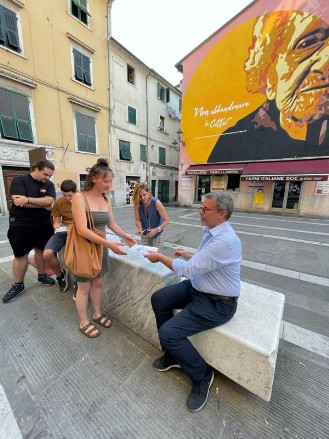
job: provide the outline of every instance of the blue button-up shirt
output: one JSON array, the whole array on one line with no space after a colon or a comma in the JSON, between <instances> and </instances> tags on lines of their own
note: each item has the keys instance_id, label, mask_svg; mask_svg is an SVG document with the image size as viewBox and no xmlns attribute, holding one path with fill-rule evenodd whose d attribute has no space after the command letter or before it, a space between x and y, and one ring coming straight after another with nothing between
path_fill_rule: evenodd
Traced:
<instances>
[{"instance_id":1,"label":"blue button-up shirt","mask_svg":"<svg viewBox=\"0 0 329 439\"><path fill-rule=\"evenodd\" d=\"M190 260L186 261L179 258L173 260L172 264L174 272L178 275L191 280L193 287L197 290L208 293L226 296L240 296L240 267L242 259L242 250L240 240L230 224L227 221L213 228L204 227L203 234L203 239L197 251Z\"/></svg>"}]
</instances>

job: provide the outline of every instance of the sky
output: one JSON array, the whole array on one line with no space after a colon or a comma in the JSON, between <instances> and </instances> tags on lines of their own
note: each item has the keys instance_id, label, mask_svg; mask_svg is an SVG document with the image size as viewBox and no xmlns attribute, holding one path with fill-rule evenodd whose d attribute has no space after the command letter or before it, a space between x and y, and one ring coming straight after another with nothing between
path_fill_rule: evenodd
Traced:
<instances>
[{"instance_id":1,"label":"sky","mask_svg":"<svg viewBox=\"0 0 329 439\"><path fill-rule=\"evenodd\" d=\"M173 85L177 85L183 76L176 69L175 64L183 58L218 29L253 1L249 0L167 0L163 1L155 0L114 0L112 7L112 36L142 62L162 76Z\"/></svg>"}]
</instances>

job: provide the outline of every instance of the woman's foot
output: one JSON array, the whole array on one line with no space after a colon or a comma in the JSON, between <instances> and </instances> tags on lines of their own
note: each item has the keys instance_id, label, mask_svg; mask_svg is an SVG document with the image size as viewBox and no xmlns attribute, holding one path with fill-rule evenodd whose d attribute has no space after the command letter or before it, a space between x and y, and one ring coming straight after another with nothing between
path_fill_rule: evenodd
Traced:
<instances>
[{"instance_id":1,"label":"woman's foot","mask_svg":"<svg viewBox=\"0 0 329 439\"><path fill-rule=\"evenodd\" d=\"M106 328L110 328L112 325L112 323L109 317L104 314L102 314L98 317L95 317L93 318L94 322L95 322Z\"/></svg>"},{"instance_id":2,"label":"woman's foot","mask_svg":"<svg viewBox=\"0 0 329 439\"><path fill-rule=\"evenodd\" d=\"M101 331L92 324L89 322L88 322L84 325L80 325L79 330L85 335L89 338L94 338L100 335Z\"/></svg>"}]
</instances>

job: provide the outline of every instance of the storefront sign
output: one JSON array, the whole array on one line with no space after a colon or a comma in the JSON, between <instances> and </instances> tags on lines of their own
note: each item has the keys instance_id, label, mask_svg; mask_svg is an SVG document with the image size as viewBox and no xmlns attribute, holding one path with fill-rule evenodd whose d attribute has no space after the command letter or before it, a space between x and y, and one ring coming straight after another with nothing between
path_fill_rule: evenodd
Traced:
<instances>
[{"instance_id":1,"label":"storefront sign","mask_svg":"<svg viewBox=\"0 0 329 439\"><path fill-rule=\"evenodd\" d=\"M235 174L241 174L241 170L237 169L222 169L214 170L212 169L208 170L204 169L200 170L194 169L192 170L186 170L186 174L189 175L216 175Z\"/></svg>"},{"instance_id":2,"label":"storefront sign","mask_svg":"<svg viewBox=\"0 0 329 439\"><path fill-rule=\"evenodd\" d=\"M256 176L245 176L241 175L241 181L327 181L328 179L328 175L297 175L293 176L289 175L278 175Z\"/></svg>"},{"instance_id":3,"label":"storefront sign","mask_svg":"<svg viewBox=\"0 0 329 439\"><path fill-rule=\"evenodd\" d=\"M329 195L329 181L325 181L323 182L318 182L316 186L315 193L315 195Z\"/></svg>"},{"instance_id":4,"label":"storefront sign","mask_svg":"<svg viewBox=\"0 0 329 439\"><path fill-rule=\"evenodd\" d=\"M219 176L214 176L211 181L211 190L218 191L224 191L225 187L225 176L221 175Z\"/></svg>"}]
</instances>

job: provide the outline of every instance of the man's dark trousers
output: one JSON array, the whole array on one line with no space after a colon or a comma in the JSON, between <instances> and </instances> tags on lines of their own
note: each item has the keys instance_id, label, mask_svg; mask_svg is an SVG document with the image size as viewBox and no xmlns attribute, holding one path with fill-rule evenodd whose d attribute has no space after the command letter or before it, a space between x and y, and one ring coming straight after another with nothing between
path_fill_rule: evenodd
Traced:
<instances>
[{"instance_id":1,"label":"man's dark trousers","mask_svg":"<svg viewBox=\"0 0 329 439\"><path fill-rule=\"evenodd\" d=\"M179 283L165 287L155 292L152 296L151 301L157 324L160 343L165 352L166 359L174 364L178 363L187 374L193 382L198 382L203 378L206 372L207 364L192 344L187 337L192 335L221 325L229 321L235 314L237 307L237 302L222 300L218 300L193 288L190 280L185 280ZM181 309L183 310L173 317L173 309Z\"/></svg>"}]
</instances>

